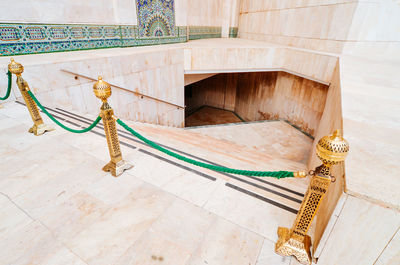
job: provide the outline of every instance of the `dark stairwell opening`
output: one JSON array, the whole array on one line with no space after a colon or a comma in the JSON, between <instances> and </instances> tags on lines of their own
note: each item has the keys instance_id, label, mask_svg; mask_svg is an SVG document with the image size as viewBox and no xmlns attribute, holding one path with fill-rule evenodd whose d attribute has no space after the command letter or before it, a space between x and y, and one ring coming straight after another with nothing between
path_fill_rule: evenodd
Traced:
<instances>
[{"instance_id":1,"label":"dark stairwell opening","mask_svg":"<svg viewBox=\"0 0 400 265\"><path fill-rule=\"evenodd\" d=\"M324 109L328 89L328 85L284 72L250 72L246 73L220 73L185 86L185 103L186 107L185 118L185 127L259 121L270 121L281 120L285 121L308 135L313 136L317 129Z\"/></svg>"}]
</instances>

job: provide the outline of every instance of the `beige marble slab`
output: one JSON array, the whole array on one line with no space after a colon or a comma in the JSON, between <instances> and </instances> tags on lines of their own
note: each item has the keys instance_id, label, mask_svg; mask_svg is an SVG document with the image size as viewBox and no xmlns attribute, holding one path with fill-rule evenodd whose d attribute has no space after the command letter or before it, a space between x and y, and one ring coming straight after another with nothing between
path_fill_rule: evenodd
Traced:
<instances>
[{"instance_id":1,"label":"beige marble slab","mask_svg":"<svg viewBox=\"0 0 400 265\"><path fill-rule=\"evenodd\" d=\"M248 147L254 148L256 150L270 154L276 157L280 157L291 160L298 161L305 163L308 157L313 140L283 121L278 121L276 122L265 122L246 124L239 124L232 126L215 126L203 128L194 128L189 130L219 139L221 139Z\"/></svg>"},{"instance_id":2,"label":"beige marble slab","mask_svg":"<svg viewBox=\"0 0 400 265\"><path fill-rule=\"evenodd\" d=\"M392 265L399 264L400 262L400 236L399 229L396 234L390 241L388 245L387 245L375 264L380 265Z\"/></svg>"},{"instance_id":3,"label":"beige marble slab","mask_svg":"<svg viewBox=\"0 0 400 265\"><path fill-rule=\"evenodd\" d=\"M10 237L5 240L0 240L0 250L1 260L3 264L23 265L30 264L50 264L59 265L64 264L79 265L86 264L77 256L66 248L59 242L55 240L50 232L39 222L36 221L25 226L17 231Z\"/></svg>"},{"instance_id":4,"label":"beige marble slab","mask_svg":"<svg viewBox=\"0 0 400 265\"><path fill-rule=\"evenodd\" d=\"M56 239L64 243L76 236L83 230L88 227L100 218L109 208L104 203L84 192L79 192L63 202L57 205L51 206L45 215L39 217L40 222L49 229Z\"/></svg>"},{"instance_id":5,"label":"beige marble slab","mask_svg":"<svg viewBox=\"0 0 400 265\"><path fill-rule=\"evenodd\" d=\"M194 253L208 231L213 225L217 218L215 215L189 202L182 200L175 200L174 202L167 210L149 229L152 233L156 234L163 238L172 242L190 254Z\"/></svg>"},{"instance_id":6,"label":"beige marble slab","mask_svg":"<svg viewBox=\"0 0 400 265\"><path fill-rule=\"evenodd\" d=\"M77 235L66 241L66 245L70 248L88 263L99 264L111 264L117 260L149 227L165 210L172 202L174 198L170 195L155 188L147 184L143 184L137 188L132 189L131 194L123 201L115 205L97 220Z\"/></svg>"},{"instance_id":7,"label":"beige marble slab","mask_svg":"<svg viewBox=\"0 0 400 265\"><path fill-rule=\"evenodd\" d=\"M137 242L127 249L123 255L113 264L117 265L132 264L138 265L145 264L172 264L181 265L186 264L186 262L190 257L190 252L183 248L177 245L173 242L163 238L160 234L149 231L141 236L137 241Z\"/></svg>"},{"instance_id":8,"label":"beige marble slab","mask_svg":"<svg viewBox=\"0 0 400 265\"><path fill-rule=\"evenodd\" d=\"M0 190L12 197L23 193L35 186L39 186L51 179L53 174L57 174L70 169L81 164L89 156L78 149L66 145L55 140L54 138L43 135L41 136L42 141L31 146L23 151L19 152L18 156L12 156L2 159L0 163L1 176L0 183ZM24 142L28 139L24 138Z\"/></svg>"},{"instance_id":9,"label":"beige marble slab","mask_svg":"<svg viewBox=\"0 0 400 265\"><path fill-rule=\"evenodd\" d=\"M275 247L275 243L267 239L264 239L263 246L258 257L256 265L265 265L269 264L278 265L290 265L290 264L292 257L283 257L279 255L274 252Z\"/></svg>"},{"instance_id":10,"label":"beige marble slab","mask_svg":"<svg viewBox=\"0 0 400 265\"><path fill-rule=\"evenodd\" d=\"M166 184L161 188L177 196L198 206L203 206L212 195L216 191L219 186L224 184L224 181L220 180L215 182L211 180L190 172L186 171L185 173L175 178Z\"/></svg>"},{"instance_id":11,"label":"beige marble slab","mask_svg":"<svg viewBox=\"0 0 400 265\"><path fill-rule=\"evenodd\" d=\"M233 224L230 222L223 219L218 219L209 230L202 243L195 253L193 255L187 265L204 264L256 264L257 258L262 246L263 241L263 237Z\"/></svg>"},{"instance_id":12,"label":"beige marble slab","mask_svg":"<svg viewBox=\"0 0 400 265\"><path fill-rule=\"evenodd\" d=\"M14 233L23 227L33 222L33 219L24 212L8 197L2 193L0 193L0 221L1 219L0 228L0 237L3 240L10 238Z\"/></svg>"},{"instance_id":13,"label":"beige marble slab","mask_svg":"<svg viewBox=\"0 0 400 265\"><path fill-rule=\"evenodd\" d=\"M360 264L373 264L378 258L388 243L392 238L400 225L400 214L395 211L366 201L352 196L348 196L343 209L331 233L319 258L319 262L323 264L349 264L356 261Z\"/></svg>"},{"instance_id":14,"label":"beige marble slab","mask_svg":"<svg viewBox=\"0 0 400 265\"><path fill-rule=\"evenodd\" d=\"M204 206L204 208L211 212L228 220L233 223L238 225L263 236L272 241L277 241L277 236L276 234L278 226L291 227L295 219L296 215L292 213L260 200L248 195L235 190L224 185L221 185L213 194Z\"/></svg>"},{"instance_id":15,"label":"beige marble slab","mask_svg":"<svg viewBox=\"0 0 400 265\"><path fill-rule=\"evenodd\" d=\"M125 157L126 161L127 161L135 166L130 170L126 173L153 185L158 187L162 187L167 183L181 175L185 173L183 170L167 162L161 161L154 157L141 153L137 151L132 153Z\"/></svg>"},{"instance_id":16,"label":"beige marble slab","mask_svg":"<svg viewBox=\"0 0 400 265\"><path fill-rule=\"evenodd\" d=\"M103 179L114 179L108 174L100 169L104 163L91 157L87 157L85 161L63 172L56 174L49 174L45 181L31 185L31 188L24 193L14 198L14 201L33 217L37 218L48 213L51 209L55 208L75 194L96 183L104 183Z\"/></svg>"}]
</instances>

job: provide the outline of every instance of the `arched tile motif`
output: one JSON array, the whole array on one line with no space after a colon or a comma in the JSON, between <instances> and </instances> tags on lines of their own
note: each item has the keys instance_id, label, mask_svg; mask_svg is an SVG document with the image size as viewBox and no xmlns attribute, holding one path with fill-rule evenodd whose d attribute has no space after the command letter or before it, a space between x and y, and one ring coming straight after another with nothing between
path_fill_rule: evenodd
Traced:
<instances>
[{"instance_id":1,"label":"arched tile motif","mask_svg":"<svg viewBox=\"0 0 400 265\"><path fill-rule=\"evenodd\" d=\"M175 19L174 0L136 0L137 11L138 25L138 34L140 38L155 38L164 37L175 36Z\"/></svg>"}]
</instances>

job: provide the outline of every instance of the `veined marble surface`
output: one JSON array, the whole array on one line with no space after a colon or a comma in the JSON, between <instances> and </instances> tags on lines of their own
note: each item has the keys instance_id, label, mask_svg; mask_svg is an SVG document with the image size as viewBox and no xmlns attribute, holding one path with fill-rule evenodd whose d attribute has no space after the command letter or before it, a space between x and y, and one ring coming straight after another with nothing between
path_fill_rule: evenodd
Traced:
<instances>
[{"instance_id":1,"label":"veined marble surface","mask_svg":"<svg viewBox=\"0 0 400 265\"><path fill-rule=\"evenodd\" d=\"M214 39L194 41L185 44L169 45L158 47L145 47L96 51L86 51L69 53L67 59L65 54L54 54L21 56L17 59L24 64L28 74L30 66L34 67L40 65L37 69L43 69L43 66L54 67L54 63L60 63L65 61L76 62L93 58L112 57L178 49L183 49L184 70L209 72L225 69L234 70L269 69L284 68L307 77L311 77L318 81L331 82L336 64L339 58L340 74L340 81L343 114L344 136L350 143L350 152L346 162L346 179L345 192L351 195L398 213L400 198L398 193L400 182L398 176L400 162L398 153L399 141L399 115L397 98L399 83L397 75L400 64L396 58L389 60L324 53L255 41L239 39ZM13 153L23 147L18 137L11 137L9 141L14 141L15 145L5 148L6 152ZM203 199L194 197L192 192L186 192L182 190L177 193L188 199L195 201L196 205L204 203ZM3 57L0 62L4 67L9 63L9 58ZM155 56L153 60L148 61L150 65L158 64ZM168 182L171 176L167 174L162 181ZM0 82L1 87L5 87L5 77ZM11 121L5 125L1 125L8 127L17 121ZM149 170L149 179L154 178ZM70 78L64 82L72 82ZM12 118L17 114L11 113ZM181 60L179 56L173 57ZM255 63L250 66L248 62ZM174 184L169 189L173 190ZM212 189L207 190L212 194ZM198 184L208 186L203 183Z\"/></svg>"},{"instance_id":2,"label":"veined marble surface","mask_svg":"<svg viewBox=\"0 0 400 265\"><path fill-rule=\"evenodd\" d=\"M73 134L58 128L54 131L37 137L26 131L32 123L25 106L9 101L0 111L0 263L11 264L81 265L86 264L234 264L289 264L291 257L283 258L274 253L277 225L291 226L296 214L281 207L297 210L308 180L273 180L265 179L261 182L245 177L233 177L198 168L168 157L144 145L134 141L123 133L119 133L123 158L135 166L116 179L100 169L109 159L106 141L102 136L102 128L93 129L99 134ZM303 163L280 157L274 157L274 153L265 154L251 147L240 144L231 143L188 130L135 123L129 123L150 139L225 165L259 169L263 168L273 169L277 167L292 169L305 167ZM58 116L83 126L82 120L95 118L91 116L79 117L59 109ZM243 189L258 197L230 188L227 184ZM295 137L294 128L286 127L287 132ZM282 205L278 206L260 199L262 197ZM52 122L43 115L46 124ZM283 186L287 191L275 186ZM229 154L234 149L236 154ZM50 112L56 114L51 107Z\"/></svg>"}]
</instances>

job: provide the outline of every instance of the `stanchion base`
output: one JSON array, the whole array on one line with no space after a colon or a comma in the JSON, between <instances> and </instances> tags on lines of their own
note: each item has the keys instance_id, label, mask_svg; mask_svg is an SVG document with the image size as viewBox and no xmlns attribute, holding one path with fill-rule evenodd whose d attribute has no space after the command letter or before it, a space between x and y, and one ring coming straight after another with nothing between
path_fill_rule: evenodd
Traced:
<instances>
[{"instance_id":1,"label":"stanchion base","mask_svg":"<svg viewBox=\"0 0 400 265\"><path fill-rule=\"evenodd\" d=\"M310 249L311 243L311 239L309 236L305 236L303 242L299 241L292 237L289 229L282 227L278 227L278 240L275 246L275 252L282 256L295 256L298 261L304 265L311 265L311 261L312 261Z\"/></svg>"},{"instance_id":2,"label":"stanchion base","mask_svg":"<svg viewBox=\"0 0 400 265\"><path fill-rule=\"evenodd\" d=\"M29 130L30 133L32 133L37 136L44 134L45 132L49 132L55 130L55 129L50 126L43 123L42 124L36 125L36 124L32 126Z\"/></svg>"},{"instance_id":3,"label":"stanchion base","mask_svg":"<svg viewBox=\"0 0 400 265\"><path fill-rule=\"evenodd\" d=\"M111 161L103 167L103 171L109 172L115 177L117 177L121 175L124 171L132 168L133 166L123 160L119 161L120 162L115 163Z\"/></svg>"}]
</instances>

